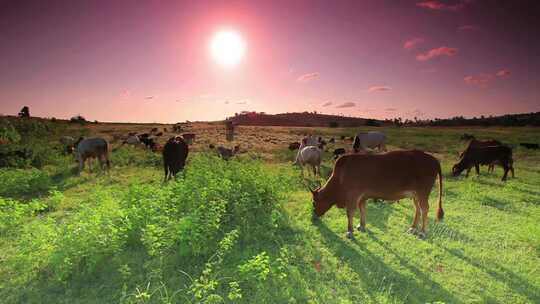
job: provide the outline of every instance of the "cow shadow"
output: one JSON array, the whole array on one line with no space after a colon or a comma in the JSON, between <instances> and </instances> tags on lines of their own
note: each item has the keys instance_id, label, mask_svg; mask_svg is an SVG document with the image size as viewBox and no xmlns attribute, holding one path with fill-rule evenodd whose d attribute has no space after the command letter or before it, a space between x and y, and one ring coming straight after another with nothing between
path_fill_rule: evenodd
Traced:
<instances>
[{"instance_id":1,"label":"cow shadow","mask_svg":"<svg viewBox=\"0 0 540 304\"><path fill-rule=\"evenodd\" d=\"M399 261L401 265L414 274L415 278L413 281L410 276L404 275L389 267L377 254L372 252L364 246L355 241L344 240L322 223L318 223L317 227L322 237L322 241L333 253L337 257L341 257L341 259L349 265L352 270L356 272L361 279L366 292L368 296L374 302L378 302L377 297L377 293L385 292L390 294L394 298L404 302L417 303L427 303L445 299L449 303L456 303L460 301L438 283L434 281L385 243L377 238L373 233L362 234L372 239L384 248ZM351 245L352 242L362 247L360 252L355 250ZM394 286L401 288L391 288Z\"/></svg>"},{"instance_id":2,"label":"cow shadow","mask_svg":"<svg viewBox=\"0 0 540 304\"><path fill-rule=\"evenodd\" d=\"M540 289L532 284L527 280L521 277L514 272L503 266L495 264L494 267L488 267L463 254L460 250L454 249L450 249L439 244L437 245L450 254L458 258L477 269L487 274L496 280L506 285L516 292L524 296L532 303L540 303ZM532 291L532 294L528 292L526 291Z\"/></svg>"}]
</instances>

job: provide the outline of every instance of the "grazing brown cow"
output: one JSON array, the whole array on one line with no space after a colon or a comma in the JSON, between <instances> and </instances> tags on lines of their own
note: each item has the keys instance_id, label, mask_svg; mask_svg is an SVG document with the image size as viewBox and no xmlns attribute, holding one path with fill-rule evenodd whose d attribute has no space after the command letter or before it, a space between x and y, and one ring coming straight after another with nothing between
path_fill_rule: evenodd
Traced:
<instances>
[{"instance_id":1,"label":"grazing brown cow","mask_svg":"<svg viewBox=\"0 0 540 304\"><path fill-rule=\"evenodd\" d=\"M189 148L185 141L179 136L169 138L162 151L164 165L165 177L165 182L170 178L175 177L177 173L185 167L185 163L189 152Z\"/></svg>"},{"instance_id":2,"label":"grazing brown cow","mask_svg":"<svg viewBox=\"0 0 540 304\"><path fill-rule=\"evenodd\" d=\"M472 138L465 149L460 155L460 158L462 158L464 154L468 149L480 147L497 146L503 145L500 141L494 140L492 140L494 139L481 141L482 140L476 140L473 136ZM494 170L494 165L497 163L493 163L488 165L488 172L493 172ZM466 173L466 177L468 177L470 172L472 168L468 168ZM479 176L479 167L475 167L476 171L476 172Z\"/></svg>"},{"instance_id":3,"label":"grazing brown cow","mask_svg":"<svg viewBox=\"0 0 540 304\"><path fill-rule=\"evenodd\" d=\"M469 170L474 166L479 174L479 165L489 165L495 163L500 164L504 170L504 174L501 181L506 181L508 171L512 171L512 177L514 177L514 173L512 153L512 148L501 145L500 146L472 147L465 150L459 162L453 166L452 171L453 176L455 177L460 175L463 170Z\"/></svg>"},{"instance_id":4,"label":"grazing brown cow","mask_svg":"<svg viewBox=\"0 0 540 304\"><path fill-rule=\"evenodd\" d=\"M418 220L422 220L421 228L417 235L423 239L427 227L429 206L428 199L438 174L439 177L439 198L437 214L437 219L441 220L444 215L442 204L442 182L441 167L439 161L431 155L418 150L394 151L382 154L350 154L344 155L337 159L331 176L323 187L312 191L314 212L315 217L323 216L335 203L340 208L347 208L348 226L347 238L353 238L353 216L358 206L360 210L360 224L357 228L364 233L366 222L366 199L380 199L393 201L408 197L413 198L416 210L410 233L417 233Z\"/></svg>"}]
</instances>

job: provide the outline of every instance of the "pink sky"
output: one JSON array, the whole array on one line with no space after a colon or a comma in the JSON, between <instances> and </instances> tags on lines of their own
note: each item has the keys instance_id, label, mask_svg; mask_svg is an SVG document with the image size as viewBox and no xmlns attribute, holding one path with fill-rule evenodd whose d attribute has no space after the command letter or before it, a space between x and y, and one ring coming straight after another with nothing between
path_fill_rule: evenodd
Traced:
<instances>
[{"instance_id":1,"label":"pink sky","mask_svg":"<svg viewBox=\"0 0 540 304\"><path fill-rule=\"evenodd\" d=\"M460 115L471 116L540 111L540 48L537 19L531 13L539 8L533 1L522 1L518 4L498 4L481 1L372 1L146 1L135 4L131 1L40 1L10 2L0 7L0 114L16 114L22 106L29 105L32 115L65 118L80 114L91 120L142 122L175 122L187 120L219 120L245 110L273 113L307 111L375 118L411 117L428 118ZM224 28L235 29L247 42L247 54L235 68L224 68L215 63L209 55L208 46L213 33Z\"/></svg>"}]
</instances>

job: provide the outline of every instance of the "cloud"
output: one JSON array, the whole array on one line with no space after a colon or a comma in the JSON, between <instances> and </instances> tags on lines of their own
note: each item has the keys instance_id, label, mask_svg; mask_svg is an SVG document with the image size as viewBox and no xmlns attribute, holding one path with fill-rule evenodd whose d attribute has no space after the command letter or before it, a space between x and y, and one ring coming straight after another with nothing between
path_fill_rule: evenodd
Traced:
<instances>
[{"instance_id":1,"label":"cloud","mask_svg":"<svg viewBox=\"0 0 540 304\"><path fill-rule=\"evenodd\" d=\"M178 99L174 101L181 103L179 102L183 102L183 100Z\"/></svg>"},{"instance_id":2,"label":"cloud","mask_svg":"<svg viewBox=\"0 0 540 304\"><path fill-rule=\"evenodd\" d=\"M466 84L478 86L483 88L487 87L488 83L492 81L494 77L492 74L481 74L477 75L470 75L465 77L464 80Z\"/></svg>"},{"instance_id":3,"label":"cloud","mask_svg":"<svg viewBox=\"0 0 540 304\"><path fill-rule=\"evenodd\" d=\"M474 31L479 30L479 27L474 25L465 25L458 27L458 30L463 31Z\"/></svg>"},{"instance_id":4,"label":"cloud","mask_svg":"<svg viewBox=\"0 0 540 304\"><path fill-rule=\"evenodd\" d=\"M501 69L503 70L499 70L496 74L496 76L501 77L507 77L512 73L507 69Z\"/></svg>"},{"instance_id":5,"label":"cloud","mask_svg":"<svg viewBox=\"0 0 540 304\"><path fill-rule=\"evenodd\" d=\"M403 48L409 50L410 50L416 47L415 46L424 42L424 39L422 38L413 38L408 40L403 44Z\"/></svg>"},{"instance_id":6,"label":"cloud","mask_svg":"<svg viewBox=\"0 0 540 304\"><path fill-rule=\"evenodd\" d=\"M250 103L250 100L248 99L241 99L243 100L239 100L235 102L236 104L241 105L245 105Z\"/></svg>"},{"instance_id":7,"label":"cloud","mask_svg":"<svg viewBox=\"0 0 540 304\"><path fill-rule=\"evenodd\" d=\"M390 91L391 89L391 87L385 86L372 86L368 88L368 92L379 92Z\"/></svg>"},{"instance_id":8,"label":"cloud","mask_svg":"<svg viewBox=\"0 0 540 304\"><path fill-rule=\"evenodd\" d=\"M324 102L326 103L322 104L322 107L327 107L333 104L333 103L329 101L330 102Z\"/></svg>"},{"instance_id":9,"label":"cloud","mask_svg":"<svg viewBox=\"0 0 540 304\"><path fill-rule=\"evenodd\" d=\"M464 77L464 82L469 85L471 85L478 86L482 88L486 88L490 83L498 78L503 78L501 79L507 78L510 76L511 72L507 69L503 69L498 71L494 74L487 73L483 73L478 75L471 75Z\"/></svg>"},{"instance_id":10,"label":"cloud","mask_svg":"<svg viewBox=\"0 0 540 304\"><path fill-rule=\"evenodd\" d=\"M120 93L120 97L123 99L127 99L131 98L132 95L130 91L129 90L125 90Z\"/></svg>"},{"instance_id":11,"label":"cloud","mask_svg":"<svg viewBox=\"0 0 540 304\"><path fill-rule=\"evenodd\" d=\"M438 48L432 49L425 53L421 53L416 56L417 61L425 61L438 57L442 56L446 56L450 57L455 55L458 51L458 49L444 46Z\"/></svg>"},{"instance_id":12,"label":"cloud","mask_svg":"<svg viewBox=\"0 0 540 304\"><path fill-rule=\"evenodd\" d=\"M155 96L146 96L145 99L147 100L151 100L155 98Z\"/></svg>"},{"instance_id":13,"label":"cloud","mask_svg":"<svg viewBox=\"0 0 540 304\"><path fill-rule=\"evenodd\" d=\"M385 111L388 112L395 112L398 110L395 108L386 108Z\"/></svg>"},{"instance_id":14,"label":"cloud","mask_svg":"<svg viewBox=\"0 0 540 304\"><path fill-rule=\"evenodd\" d=\"M353 102L346 102L341 104L336 106L336 108L345 108L354 107L356 104Z\"/></svg>"},{"instance_id":15,"label":"cloud","mask_svg":"<svg viewBox=\"0 0 540 304\"><path fill-rule=\"evenodd\" d=\"M454 12L462 9L468 4L474 1L470 0L466 0L456 1L452 4L445 3L437 0L430 0L432 1L427 1L417 2L416 5L417 6L425 9L439 11L454 11Z\"/></svg>"},{"instance_id":16,"label":"cloud","mask_svg":"<svg viewBox=\"0 0 540 304\"><path fill-rule=\"evenodd\" d=\"M309 73L302 75L297 78L297 81L302 82L308 82L314 80L319 79L320 75L318 72L313 72L315 73Z\"/></svg>"}]
</instances>

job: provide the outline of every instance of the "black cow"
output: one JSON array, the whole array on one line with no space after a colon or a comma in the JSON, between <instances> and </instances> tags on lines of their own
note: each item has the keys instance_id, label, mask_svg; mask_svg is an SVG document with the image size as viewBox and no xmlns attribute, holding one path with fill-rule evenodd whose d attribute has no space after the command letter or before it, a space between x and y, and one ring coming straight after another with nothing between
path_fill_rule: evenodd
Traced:
<instances>
[{"instance_id":1,"label":"black cow","mask_svg":"<svg viewBox=\"0 0 540 304\"><path fill-rule=\"evenodd\" d=\"M501 181L506 181L508 171L510 170L514 178L514 173L512 153L512 149L507 146L499 145L501 146L475 147L469 147L463 154L459 162L453 166L452 171L453 177L460 175L462 171L475 167L477 174L479 174L479 166L481 165L500 164L504 170L504 174Z\"/></svg>"},{"instance_id":2,"label":"black cow","mask_svg":"<svg viewBox=\"0 0 540 304\"><path fill-rule=\"evenodd\" d=\"M333 153L334 157L334 159L336 159L341 155L345 154L346 152L347 151L343 148L338 148L336 149L335 149Z\"/></svg>"},{"instance_id":3,"label":"black cow","mask_svg":"<svg viewBox=\"0 0 540 304\"><path fill-rule=\"evenodd\" d=\"M185 163L189 152L189 148L185 141L179 136L171 137L164 146L162 151L164 167L165 175L165 182L172 177L175 177L177 173L185 167Z\"/></svg>"},{"instance_id":4,"label":"black cow","mask_svg":"<svg viewBox=\"0 0 540 304\"><path fill-rule=\"evenodd\" d=\"M533 143L520 143L520 146L522 146L528 149L539 149L539 144Z\"/></svg>"}]
</instances>

